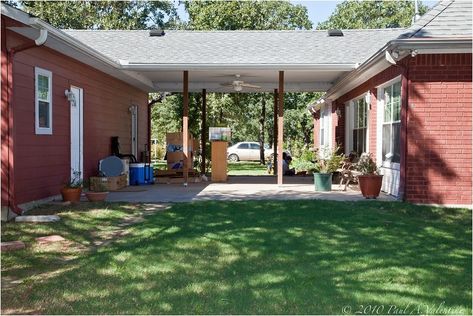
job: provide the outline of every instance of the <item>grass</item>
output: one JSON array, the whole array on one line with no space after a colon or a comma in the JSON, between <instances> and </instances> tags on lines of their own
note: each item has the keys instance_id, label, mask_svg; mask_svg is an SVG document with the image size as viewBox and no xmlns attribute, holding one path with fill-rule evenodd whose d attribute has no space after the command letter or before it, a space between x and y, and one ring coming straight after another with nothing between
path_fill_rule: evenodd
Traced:
<instances>
[{"instance_id":1,"label":"grass","mask_svg":"<svg viewBox=\"0 0 473 316\"><path fill-rule=\"evenodd\" d=\"M255 176L262 175L269 175L267 170L267 166L263 165L262 165L258 162L246 162L241 161L239 162L231 163L230 161L228 164L228 175L234 175L232 176L241 175Z\"/></svg>"},{"instance_id":2,"label":"grass","mask_svg":"<svg viewBox=\"0 0 473 316\"><path fill-rule=\"evenodd\" d=\"M21 276L23 282L7 289L2 281L2 312L26 312L54 314L328 314L354 313L360 310L367 314L405 313L410 314L471 314L472 243L471 210L437 208L392 202L270 201L226 202L175 203L168 210L147 216L145 221L126 228L127 235L106 246L86 251L77 251L73 260L64 263L63 255L69 255L70 249L49 250L33 247L20 251L2 254L2 278ZM2 240L21 239L30 243L35 236L57 232L85 248L92 246L98 232L116 229L123 218L137 215L145 206L125 204L102 204L87 208L70 208L61 212L62 222L49 224L28 224L8 223L3 225Z\"/></svg>"}]
</instances>

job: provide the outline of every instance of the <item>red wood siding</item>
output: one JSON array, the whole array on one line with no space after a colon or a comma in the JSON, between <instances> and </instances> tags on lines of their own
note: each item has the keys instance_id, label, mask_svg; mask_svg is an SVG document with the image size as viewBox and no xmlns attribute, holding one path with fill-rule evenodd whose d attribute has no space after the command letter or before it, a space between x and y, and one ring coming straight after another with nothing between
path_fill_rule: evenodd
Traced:
<instances>
[{"instance_id":1,"label":"red wood siding","mask_svg":"<svg viewBox=\"0 0 473 316\"><path fill-rule=\"evenodd\" d=\"M139 105L138 151L142 151L147 141L147 92L142 91L84 64L45 47L38 47L18 53L14 60L14 93L13 104L15 120L14 125L15 153L14 151L16 199L18 204L58 194L62 185L70 176L70 106L63 92L73 85L84 89L84 178L97 174L98 161L111 154L110 143L111 136L120 136L121 152L131 153L131 115L128 109L131 104ZM53 135L35 135L34 124L34 67L38 67L51 71L53 75L53 126ZM7 31L9 48L25 40L17 35Z\"/></svg>"},{"instance_id":2,"label":"red wood siding","mask_svg":"<svg viewBox=\"0 0 473 316\"><path fill-rule=\"evenodd\" d=\"M406 180L405 197L407 201L418 203L459 204L468 205L472 203L472 83L472 54L439 54L437 55L419 55L414 58L408 57L398 64L408 66L408 95L407 126L407 157L401 168L406 167L405 182ZM402 74L402 66L392 66L332 102L338 107L368 91L371 91L371 109L369 113L369 151L376 154L376 131L377 91L376 87ZM317 135L314 134L314 143L318 144ZM318 126L318 120L314 119L314 126ZM336 138L340 135L337 129Z\"/></svg>"}]
</instances>

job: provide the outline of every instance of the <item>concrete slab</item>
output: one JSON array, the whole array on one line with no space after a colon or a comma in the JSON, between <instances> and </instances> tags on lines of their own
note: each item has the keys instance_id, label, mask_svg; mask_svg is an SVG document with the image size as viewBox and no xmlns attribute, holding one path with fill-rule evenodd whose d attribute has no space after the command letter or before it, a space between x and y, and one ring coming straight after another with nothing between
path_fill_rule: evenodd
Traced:
<instances>
[{"instance_id":1,"label":"concrete slab","mask_svg":"<svg viewBox=\"0 0 473 316\"><path fill-rule=\"evenodd\" d=\"M55 222L60 220L60 217L56 215L28 215L24 216L18 216L15 218L15 222Z\"/></svg>"},{"instance_id":2,"label":"concrete slab","mask_svg":"<svg viewBox=\"0 0 473 316\"><path fill-rule=\"evenodd\" d=\"M163 202L184 202L210 200L233 200L237 201L242 200L285 200L308 199L318 199L344 201L352 201L365 200L359 191L350 189L343 191L343 187L334 184L331 192L315 192L313 181L313 177L284 177L284 185L280 186L276 185L276 177L272 176L258 176L252 177L238 176L236 177L230 177L226 183L214 183L210 182L190 183L185 187L181 184L159 184L143 186L144 191L134 192L111 192L107 201L138 202L150 203ZM378 200L389 201L395 201L396 199L390 195L381 194Z\"/></svg>"},{"instance_id":3,"label":"concrete slab","mask_svg":"<svg viewBox=\"0 0 473 316\"><path fill-rule=\"evenodd\" d=\"M18 250L23 249L26 247L23 241L11 241L9 242L1 242L0 244L0 248L1 252L4 252Z\"/></svg>"},{"instance_id":4,"label":"concrete slab","mask_svg":"<svg viewBox=\"0 0 473 316\"><path fill-rule=\"evenodd\" d=\"M36 241L41 244L47 244L52 243L65 241L66 239L59 235L49 235L51 236L47 236L39 237L35 238Z\"/></svg>"}]
</instances>

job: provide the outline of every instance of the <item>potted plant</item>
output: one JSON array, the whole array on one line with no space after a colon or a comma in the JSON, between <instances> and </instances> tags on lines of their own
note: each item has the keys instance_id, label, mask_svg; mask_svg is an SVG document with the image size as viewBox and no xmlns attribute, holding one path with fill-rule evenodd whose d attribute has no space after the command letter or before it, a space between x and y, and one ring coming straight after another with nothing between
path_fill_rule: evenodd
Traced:
<instances>
[{"instance_id":1,"label":"potted plant","mask_svg":"<svg viewBox=\"0 0 473 316\"><path fill-rule=\"evenodd\" d=\"M339 148L338 146L333 150L324 150L323 158L318 159L313 168L315 191L331 191L332 182L332 178L333 172L337 171L345 157L341 154L338 154Z\"/></svg>"},{"instance_id":2,"label":"potted plant","mask_svg":"<svg viewBox=\"0 0 473 316\"><path fill-rule=\"evenodd\" d=\"M363 196L368 199L375 199L379 196L382 184L383 175L379 175L377 166L375 162L373 161L371 153L365 153L361 155L359 160L355 168L361 173L358 177L359 186Z\"/></svg>"},{"instance_id":3,"label":"potted plant","mask_svg":"<svg viewBox=\"0 0 473 316\"><path fill-rule=\"evenodd\" d=\"M64 186L61 190L61 194L64 202L65 201L73 202L75 203L80 201L80 199L82 191L82 186L83 182L81 178L81 172L77 171L74 171L72 176L71 177L68 182L66 182Z\"/></svg>"},{"instance_id":4,"label":"potted plant","mask_svg":"<svg viewBox=\"0 0 473 316\"><path fill-rule=\"evenodd\" d=\"M102 182L102 178L98 178L101 180L96 182L89 186L89 190L85 194L87 198L90 202L96 202L103 201L107 198L108 194L107 186Z\"/></svg>"}]
</instances>

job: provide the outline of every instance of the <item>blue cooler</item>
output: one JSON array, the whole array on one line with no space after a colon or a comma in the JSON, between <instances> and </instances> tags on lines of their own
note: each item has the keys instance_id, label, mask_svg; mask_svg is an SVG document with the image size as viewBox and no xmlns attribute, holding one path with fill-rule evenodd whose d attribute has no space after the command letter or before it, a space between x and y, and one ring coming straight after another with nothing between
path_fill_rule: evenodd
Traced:
<instances>
[{"instance_id":1,"label":"blue cooler","mask_svg":"<svg viewBox=\"0 0 473 316\"><path fill-rule=\"evenodd\" d=\"M130 185L138 185L145 184L145 164L143 163L130 163L129 165Z\"/></svg>"},{"instance_id":2,"label":"blue cooler","mask_svg":"<svg viewBox=\"0 0 473 316\"><path fill-rule=\"evenodd\" d=\"M144 183L147 184L153 184L154 182L154 175L153 166L149 165L145 165L144 170Z\"/></svg>"}]
</instances>

